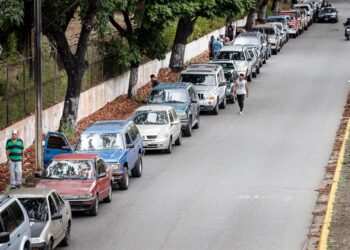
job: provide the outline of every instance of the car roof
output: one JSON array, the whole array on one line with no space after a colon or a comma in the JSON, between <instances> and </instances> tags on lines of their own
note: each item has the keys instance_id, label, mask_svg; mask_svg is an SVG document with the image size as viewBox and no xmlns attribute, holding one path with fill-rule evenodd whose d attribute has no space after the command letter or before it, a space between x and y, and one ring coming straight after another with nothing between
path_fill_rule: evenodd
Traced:
<instances>
[{"instance_id":1,"label":"car roof","mask_svg":"<svg viewBox=\"0 0 350 250\"><path fill-rule=\"evenodd\" d=\"M223 51L244 51L242 50L246 47L243 45L234 45L230 46L225 46L220 50Z\"/></svg>"},{"instance_id":2,"label":"car roof","mask_svg":"<svg viewBox=\"0 0 350 250\"><path fill-rule=\"evenodd\" d=\"M69 154L62 154L58 155L53 158L55 160L92 160L96 159L98 155L94 153L71 153Z\"/></svg>"},{"instance_id":3,"label":"car roof","mask_svg":"<svg viewBox=\"0 0 350 250\"><path fill-rule=\"evenodd\" d=\"M9 195L10 194L3 194L5 195L0 195L0 211L2 206L3 205L10 201L14 199L14 197Z\"/></svg>"},{"instance_id":4,"label":"car roof","mask_svg":"<svg viewBox=\"0 0 350 250\"><path fill-rule=\"evenodd\" d=\"M214 74L222 68L220 65L210 64L191 64L193 65L189 65L186 69L181 72L181 74Z\"/></svg>"},{"instance_id":5,"label":"car roof","mask_svg":"<svg viewBox=\"0 0 350 250\"><path fill-rule=\"evenodd\" d=\"M173 109L171 106L161 105L151 105L153 104L149 105L142 106L136 109L135 111L167 111Z\"/></svg>"},{"instance_id":6,"label":"car roof","mask_svg":"<svg viewBox=\"0 0 350 250\"><path fill-rule=\"evenodd\" d=\"M274 29L274 26L271 24L261 24L253 27L254 28L265 28L263 29L267 28Z\"/></svg>"},{"instance_id":7,"label":"car roof","mask_svg":"<svg viewBox=\"0 0 350 250\"><path fill-rule=\"evenodd\" d=\"M186 89L193 84L189 83L183 82L168 82L166 83L162 83L153 88L153 90L157 90L170 89Z\"/></svg>"},{"instance_id":8,"label":"car roof","mask_svg":"<svg viewBox=\"0 0 350 250\"><path fill-rule=\"evenodd\" d=\"M54 189L48 188L23 188L19 189L11 190L8 192L8 194L13 195L19 198L30 197L45 197L49 195L53 190Z\"/></svg>"},{"instance_id":9,"label":"car roof","mask_svg":"<svg viewBox=\"0 0 350 250\"><path fill-rule=\"evenodd\" d=\"M87 133L93 133L110 132L114 133L119 132L132 121L126 120L108 120L106 121L98 121L93 124L82 132L82 134Z\"/></svg>"},{"instance_id":10,"label":"car roof","mask_svg":"<svg viewBox=\"0 0 350 250\"><path fill-rule=\"evenodd\" d=\"M284 20L289 16L285 15L282 15L278 16L270 16L266 18L268 19L284 19Z\"/></svg>"},{"instance_id":11,"label":"car roof","mask_svg":"<svg viewBox=\"0 0 350 250\"><path fill-rule=\"evenodd\" d=\"M262 34L261 33L257 31L251 31L244 33L240 33L238 37L254 37L258 38L258 35Z\"/></svg>"}]
</instances>

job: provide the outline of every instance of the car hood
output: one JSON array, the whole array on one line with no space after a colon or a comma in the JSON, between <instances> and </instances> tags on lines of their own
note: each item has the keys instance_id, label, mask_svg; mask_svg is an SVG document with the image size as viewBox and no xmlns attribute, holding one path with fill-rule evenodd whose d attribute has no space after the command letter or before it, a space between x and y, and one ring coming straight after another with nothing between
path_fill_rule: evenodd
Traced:
<instances>
[{"instance_id":1,"label":"car hood","mask_svg":"<svg viewBox=\"0 0 350 250\"><path fill-rule=\"evenodd\" d=\"M76 153L93 153L98 154L101 158L107 162L116 162L120 161L120 160L127 151L125 150L103 150L99 151L76 151Z\"/></svg>"},{"instance_id":2,"label":"car hood","mask_svg":"<svg viewBox=\"0 0 350 250\"><path fill-rule=\"evenodd\" d=\"M186 111L188 107L188 103L166 103L166 105L173 107L177 113L185 112Z\"/></svg>"},{"instance_id":3,"label":"car hood","mask_svg":"<svg viewBox=\"0 0 350 250\"><path fill-rule=\"evenodd\" d=\"M137 125L138 128L142 136L156 135L165 134L167 129L169 125L170 124L166 124L164 125Z\"/></svg>"},{"instance_id":4,"label":"car hood","mask_svg":"<svg viewBox=\"0 0 350 250\"><path fill-rule=\"evenodd\" d=\"M42 221L38 222L30 222L31 233L31 237L33 238L37 238L41 236L41 234L48 222L46 221Z\"/></svg>"},{"instance_id":5,"label":"car hood","mask_svg":"<svg viewBox=\"0 0 350 250\"><path fill-rule=\"evenodd\" d=\"M194 87L198 93L203 93L210 94L214 92L216 90L217 86L207 86L199 85L195 85Z\"/></svg>"},{"instance_id":6,"label":"car hood","mask_svg":"<svg viewBox=\"0 0 350 250\"><path fill-rule=\"evenodd\" d=\"M245 61L235 61L236 67L237 65L237 70L240 68L247 67L247 62Z\"/></svg>"},{"instance_id":7,"label":"car hood","mask_svg":"<svg viewBox=\"0 0 350 250\"><path fill-rule=\"evenodd\" d=\"M96 180L59 180L45 179L41 179L37 185L37 188L49 188L54 189L59 193L62 195L73 194L83 194L91 192L92 189L96 183Z\"/></svg>"}]
</instances>

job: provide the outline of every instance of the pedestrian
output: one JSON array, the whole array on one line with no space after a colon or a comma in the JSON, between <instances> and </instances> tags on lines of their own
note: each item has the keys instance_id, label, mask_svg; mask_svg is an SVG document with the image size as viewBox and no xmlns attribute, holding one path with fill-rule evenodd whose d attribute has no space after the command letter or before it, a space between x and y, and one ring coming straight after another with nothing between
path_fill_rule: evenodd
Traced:
<instances>
[{"instance_id":1,"label":"pedestrian","mask_svg":"<svg viewBox=\"0 0 350 250\"><path fill-rule=\"evenodd\" d=\"M152 88L153 88L160 84L160 82L159 82L154 74L153 74L149 77L151 78Z\"/></svg>"},{"instance_id":2,"label":"pedestrian","mask_svg":"<svg viewBox=\"0 0 350 250\"><path fill-rule=\"evenodd\" d=\"M213 46L213 54L214 58L216 58L223 46L222 42L220 41L220 37L218 37L217 40L214 41Z\"/></svg>"},{"instance_id":3,"label":"pedestrian","mask_svg":"<svg viewBox=\"0 0 350 250\"><path fill-rule=\"evenodd\" d=\"M224 42L223 46L232 46L233 44L232 40L231 42L229 38L230 37L226 37L224 38Z\"/></svg>"},{"instance_id":4,"label":"pedestrian","mask_svg":"<svg viewBox=\"0 0 350 250\"><path fill-rule=\"evenodd\" d=\"M232 22L233 21L230 21L226 28L226 35L229 39L229 41L233 41L234 37L235 27Z\"/></svg>"},{"instance_id":5,"label":"pedestrian","mask_svg":"<svg viewBox=\"0 0 350 250\"><path fill-rule=\"evenodd\" d=\"M248 82L243 78L245 77L243 73L240 73L239 77L235 82L233 89L233 93L236 94L240 110L239 113L241 115L243 114L244 102L246 96L248 98L249 91L249 87Z\"/></svg>"},{"instance_id":6,"label":"pedestrian","mask_svg":"<svg viewBox=\"0 0 350 250\"><path fill-rule=\"evenodd\" d=\"M22 183L22 168L24 156L24 144L22 140L23 139L18 138L18 131L13 129L12 134L12 138L7 140L6 145L6 152L10 174L10 181L11 189L13 189L20 188Z\"/></svg>"},{"instance_id":7,"label":"pedestrian","mask_svg":"<svg viewBox=\"0 0 350 250\"><path fill-rule=\"evenodd\" d=\"M215 37L212 35L210 39L208 47L209 51L209 59L213 59L214 55L213 50L213 44L215 41Z\"/></svg>"}]
</instances>

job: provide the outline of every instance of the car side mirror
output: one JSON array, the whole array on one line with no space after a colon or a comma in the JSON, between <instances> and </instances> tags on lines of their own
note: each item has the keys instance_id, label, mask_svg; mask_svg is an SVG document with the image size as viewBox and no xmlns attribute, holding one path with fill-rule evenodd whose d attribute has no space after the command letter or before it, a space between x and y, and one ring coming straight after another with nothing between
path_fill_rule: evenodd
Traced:
<instances>
[{"instance_id":1,"label":"car side mirror","mask_svg":"<svg viewBox=\"0 0 350 250\"><path fill-rule=\"evenodd\" d=\"M59 220L63 218L62 214L60 213L55 213L52 217L51 219L54 220Z\"/></svg>"},{"instance_id":2,"label":"car side mirror","mask_svg":"<svg viewBox=\"0 0 350 250\"><path fill-rule=\"evenodd\" d=\"M252 58L248 58L247 61L252 61Z\"/></svg>"},{"instance_id":3,"label":"car side mirror","mask_svg":"<svg viewBox=\"0 0 350 250\"><path fill-rule=\"evenodd\" d=\"M1 232L0 235L0 244L7 243L10 241L10 233L8 232Z\"/></svg>"},{"instance_id":4,"label":"car side mirror","mask_svg":"<svg viewBox=\"0 0 350 250\"><path fill-rule=\"evenodd\" d=\"M198 100L197 99L193 99L192 98L191 103L198 103Z\"/></svg>"},{"instance_id":5,"label":"car side mirror","mask_svg":"<svg viewBox=\"0 0 350 250\"><path fill-rule=\"evenodd\" d=\"M178 125L179 123L179 121L175 121L170 124L172 125Z\"/></svg>"},{"instance_id":6,"label":"car side mirror","mask_svg":"<svg viewBox=\"0 0 350 250\"><path fill-rule=\"evenodd\" d=\"M126 148L127 147L129 149L131 149L135 147L135 145L131 143L132 144L127 144Z\"/></svg>"},{"instance_id":7,"label":"car side mirror","mask_svg":"<svg viewBox=\"0 0 350 250\"><path fill-rule=\"evenodd\" d=\"M221 87L226 85L226 82L220 82L219 85L219 87Z\"/></svg>"},{"instance_id":8,"label":"car side mirror","mask_svg":"<svg viewBox=\"0 0 350 250\"><path fill-rule=\"evenodd\" d=\"M64 150L69 151L72 149L70 147L66 145L67 146L62 146L61 149Z\"/></svg>"},{"instance_id":9,"label":"car side mirror","mask_svg":"<svg viewBox=\"0 0 350 250\"><path fill-rule=\"evenodd\" d=\"M103 178L107 176L107 174L105 171L104 173L100 173L98 177L99 178Z\"/></svg>"}]
</instances>

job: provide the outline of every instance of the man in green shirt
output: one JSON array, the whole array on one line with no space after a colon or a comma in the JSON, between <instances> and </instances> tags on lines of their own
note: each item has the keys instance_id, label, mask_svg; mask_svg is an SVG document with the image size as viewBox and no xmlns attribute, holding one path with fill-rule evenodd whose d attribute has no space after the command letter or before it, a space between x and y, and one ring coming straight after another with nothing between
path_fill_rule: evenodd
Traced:
<instances>
[{"instance_id":1,"label":"man in green shirt","mask_svg":"<svg viewBox=\"0 0 350 250\"><path fill-rule=\"evenodd\" d=\"M6 149L7 159L9 164L10 174L10 179L11 189L13 189L20 188L22 183L22 165L24 157L24 145L22 139L18 139L18 131L13 129L12 134L12 138L7 140L6 145Z\"/></svg>"}]
</instances>

